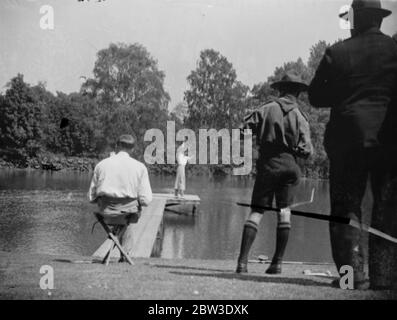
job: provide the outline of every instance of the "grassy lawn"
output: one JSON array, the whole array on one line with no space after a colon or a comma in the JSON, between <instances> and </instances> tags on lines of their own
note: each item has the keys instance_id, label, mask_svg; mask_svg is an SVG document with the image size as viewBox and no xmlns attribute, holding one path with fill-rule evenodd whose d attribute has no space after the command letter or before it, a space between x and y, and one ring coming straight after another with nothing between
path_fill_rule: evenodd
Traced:
<instances>
[{"instance_id":1,"label":"grassy lawn","mask_svg":"<svg viewBox=\"0 0 397 320\"><path fill-rule=\"evenodd\" d=\"M304 275L303 270L308 269L318 271L329 271L336 275L336 269L331 265L283 265L283 274L274 276L266 275L264 271L267 265L255 263L249 264L249 275L238 275L234 273L235 261L158 259L135 259L135 265L131 266L125 263L112 263L107 267L97 263L72 263L71 261L91 260L90 257L71 256L63 257L44 255L20 254L0 252L0 299L189 299L335 299L397 299L397 293L388 291L363 291L335 289L330 286L332 278L328 278ZM51 265L54 270L54 289L50 291L40 289L39 282L42 275L39 271L42 265Z\"/></svg>"}]
</instances>

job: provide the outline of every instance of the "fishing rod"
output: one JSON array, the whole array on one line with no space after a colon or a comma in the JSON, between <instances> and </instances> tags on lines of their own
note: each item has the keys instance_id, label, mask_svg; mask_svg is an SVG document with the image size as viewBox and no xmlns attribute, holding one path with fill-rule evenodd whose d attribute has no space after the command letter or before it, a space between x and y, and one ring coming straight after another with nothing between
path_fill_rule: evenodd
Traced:
<instances>
[{"instance_id":1,"label":"fishing rod","mask_svg":"<svg viewBox=\"0 0 397 320\"><path fill-rule=\"evenodd\" d=\"M291 214L293 215L305 217L320 220L348 225L349 225L357 229L362 230L382 238L391 242L397 244L397 238L391 236L381 231L352 219L344 217L326 215L313 212L304 211L296 210L291 210ZM255 209L262 209L270 211L280 212L282 209L269 206L262 206L254 205L247 203L237 202L237 205L245 207L249 207ZM315 187L312 190L310 199L307 201L299 202L291 205L290 208L312 203L314 199ZM229 201L215 200L215 202L229 205L231 203Z\"/></svg>"},{"instance_id":2,"label":"fishing rod","mask_svg":"<svg viewBox=\"0 0 397 320\"><path fill-rule=\"evenodd\" d=\"M360 230L363 230L377 236L394 243L397 243L397 238L391 236L381 231L359 222L350 218L344 217L335 216L327 215L311 212L296 210L291 210L291 214L293 215L306 217L314 219L321 220L343 224L348 225ZM280 212L282 209L269 206L252 205L247 203L237 202L237 205L245 207L249 207L255 209L260 209L270 211Z\"/></svg>"},{"instance_id":3,"label":"fishing rod","mask_svg":"<svg viewBox=\"0 0 397 320\"><path fill-rule=\"evenodd\" d=\"M293 204L289 207L291 208L299 206L306 204L309 204L313 202L314 200L315 187L314 189L313 187L311 194L310 200L296 203Z\"/></svg>"}]
</instances>

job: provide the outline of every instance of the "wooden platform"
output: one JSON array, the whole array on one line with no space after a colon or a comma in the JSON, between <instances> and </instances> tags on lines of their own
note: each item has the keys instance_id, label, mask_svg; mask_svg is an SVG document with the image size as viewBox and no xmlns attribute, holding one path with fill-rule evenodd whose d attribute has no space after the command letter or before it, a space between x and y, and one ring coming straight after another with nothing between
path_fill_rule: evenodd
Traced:
<instances>
[{"instance_id":1,"label":"wooden platform","mask_svg":"<svg viewBox=\"0 0 397 320\"><path fill-rule=\"evenodd\" d=\"M166 199L166 206L170 205L185 204L190 204L197 205L200 203L200 199L197 195L193 195L187 194L182 198L178 197L175 197L174 194L160 193L156 193L152 196L156 199Z\"/></svg>"},{"instance_id":2,"label":"wooden platform","mask_svg":"<svg viewBox=\"0 0 397 320\"><path fill-rule=\"evenodd\" d=\"M167 194L157 193L153 195L153 199L148 207L144 207L140 218L137 224L136 224L131 228L133 235L128 238L133 239L132 249L129 255L133 257L150 257L152 254L154 245L158 237L161 236L164 209L169 206L189 204L193 204L193 214L195 213L196 207L200 202L200 198L196 195L187 195L183 198L177 198L172 194ZM93 254L94 257L103 258L109 250L113 242L108 238ZM111 257L116 258L120 257L120 251L116 248L111 252Z\"/></svg>"},{"instance_id":3,"label":"wooden platform","mask_svg":"<svg viewBox=\"0 0 397 320\"><path fill-rule=\"evenodd\" d=\"M179 197L175 197L174 194L170 194L156 193L157 194L153 194L154 198L162 199L166 199L166 204L167 212L172 212L180 214L182 214L181 212L175 211L169 208L173 206L182 205L192 205L192 210L189 212L185 210L183 214L188 214L191 212L194 216L196 214L197 206L198 206L200 202L200 198L196 195L192 195L186 194L183 198Z\"/></svg>"}]
</instances>

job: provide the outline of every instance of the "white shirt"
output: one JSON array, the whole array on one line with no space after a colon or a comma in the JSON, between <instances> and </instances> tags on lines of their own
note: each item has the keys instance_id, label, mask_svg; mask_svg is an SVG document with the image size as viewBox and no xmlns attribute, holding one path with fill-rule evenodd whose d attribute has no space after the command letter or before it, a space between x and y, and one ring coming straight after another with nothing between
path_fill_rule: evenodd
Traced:
<instances>
[{"instance_id":1,"label":"white shirt","mask_svg":"<svg viewBox=\"0 0 397 320\"><path fill-rule=\"evenodd\" d=\"M119 198L137 198L142 205L146 206L152 201L152 192L147 169L145 165L129 156L127 152L121 151L116 154L99 162L95 168L88 195L91 202L100 196L105 196Z\"/></svg>"},{"instance_id":2,"label":"white shirt","mask_svg":"<svg viewBox=\"0 0 397 320\"><path fill-rule=\"evenodd\" d=\"M177 163L180 165L186 165L188 161L189 159L190 161L190 157L186 156L182 153L181 154L177 154Z\"/></svg>"},{"instance_id":3,"label":"white shirt","mask_svg":"<svg viewBox=\"0 0 397 320\"><path fill-rule=\"evenodd\" d=\"M179 148L178 146L176 157L177 163L180 165L186 165L188 161L189 159L190 161L190 157L184 155L184 152L186 148L185 143L183 143Z\"/></svg>"}]
</instances>

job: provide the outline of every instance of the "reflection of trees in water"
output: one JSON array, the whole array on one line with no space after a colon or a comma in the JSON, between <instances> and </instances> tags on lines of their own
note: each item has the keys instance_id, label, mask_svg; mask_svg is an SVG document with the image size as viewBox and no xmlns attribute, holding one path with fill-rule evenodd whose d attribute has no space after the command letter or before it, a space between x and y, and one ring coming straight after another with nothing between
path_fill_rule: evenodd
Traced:
<instances>
[{"instance_id":1,"label":"reflection of trees in water","mask_svg":"<svg viewBox=\"0 0 397 320\"><path fill-rule=\"evenodd\" d=\"M106 238L104 231L99 227L91 234L92 224L95 220L92 214L96 207L89 204L86 198L90 175L66 173L43 174L38 171L30 172L26 171L6 170L0 173L0 181L6 189L0 190L0 250L31 252L39 251L46 253L91 255ZM165 228L162 257L166 258L177 257L203 259L236 259L239 251L242 230L246 215L250 211L235 205L237 201L246 202L250 201L254 179L250 178L220 177L221 178L190 177L188 193L197 194L201 197L200 209L195 217L168 213L163 214ZM295 217L286 254L287 260L330 261L330 250L328 224L317 220ZM313 203L299 207L298 209L325 214L329 214L328 181L314 181L309 179L302 181L297 191L296 202L308 200L312 188L317 187ZM273 212L263 219L251 253L251 258L263 253L271 257L274 250L276 230L276 216ZM174 176L151 176L151 184L161 189L174 184ZM183 212L191 212L191 206L177 206L171 208ZM367 200L363 206L364 211L368 211L371 202Z\"/></svg>"},{"instance_id":2,"label":"reflection of trees in water","mask_svg":"<svg viewBox=\"0 0 397 320\"><path fill-rule=\"evenodd\" d=\"M26 170L2 169L0 172L0 190L13 190L11 189L23 190L27 192L55 190L65 190L82 191L86 192L88 188L92 174L84 172L65 171L57 172L38 170Z\"/></svg>"},{"instance_id":3,"label":"reflection of trees in water","mask_svg":"<svg viewBox=\"0 0 397 320\"><path fill-rule=\"evenodd\" d=\"M250 211L236 206L235 201L249 201L253 188L239 188L237 183L229 183L225 189L226 178L208 185L208 188L200 193L202 200L199 213L196 218L169 213L165 215L165 224L166 232L164 237L162 257L166 258L177 257L203 259L235 259L238 255L241 238L241 234L246 215ZM328 261L330 257L328 227L326 223L294 216L291 235L286 254L286 258L290 260L317 261ZM299 207L299 209L322 213L329 214L328 184L311 180L302 180L300 185L297 189L296 202L306 201L310 198L312 187L316 188L314 203ZM258 235L252 249L252 258L262 253L270 256L274 253L277 222L275 213L268 213L264 218L259 229ZM184 211L179 208L175 210Z\"/></svg>"},{"instance_id":4,"label":"reflection of trees in water","mask_svg":"<svg viewBox=\"0 0 397 320\"><path fill-rule=\"evenodd\" d=\"M193 216L183 215L179 215L175 213L170 213L164 212L164 233L163 240L161 258L184 258L185 246L184 248L185 234L193 233L196 218Z\"/></svg>"}]
</instances>

